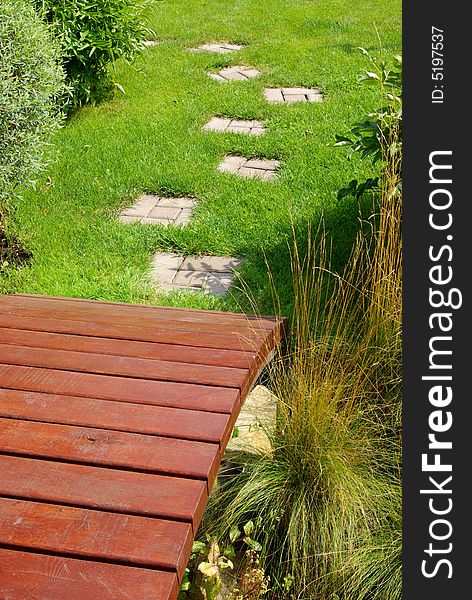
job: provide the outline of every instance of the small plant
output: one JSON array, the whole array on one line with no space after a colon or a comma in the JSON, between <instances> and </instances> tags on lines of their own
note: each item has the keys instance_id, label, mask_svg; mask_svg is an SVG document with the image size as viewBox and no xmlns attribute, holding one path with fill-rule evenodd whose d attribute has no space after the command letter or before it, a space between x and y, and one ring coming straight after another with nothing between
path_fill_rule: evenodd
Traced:
<instances>
[{"instance_id":1,"label":"small plant","mask_svg":"<svg viewBox=\"0 0 472 600\"><path fill-rule=\"evenodd\" d=\"M354 124L345 135L336 135L336 141L335 146L349 148L349 158L358 152L362 159L370 158L374 164L378 162L383 164L395 165L395 175L399 190L401 190L402 166L401 156L402 152L402 56L393 57L393 64L390 68L382 57L378 60L362 47L358 49L369 59L373 70L364 72L358 81L378 86L385 100L385 106L371 113L362 121ZM378 189L381 177L374 177L360 183L356 180L352 180L347 187L341 189L338 193L338 199L342 199L347 196L352 195L358 198L367 190Z\"/></svg>"},{"instance_id":2,"label":"small plant","mask_svg":"<svg viewBox=\"0 0 472 600\"><path fill-rule=\"evenodd\" d=\"M207 548L207 560L199 563L198 569L203 576L203 580L200 589L204 600L215 600L220 592L222 587L221 572L226 569L233 569L233 564L230 559L222 555L216 538L214 537L209 540Z\"/></svg>"},{"instance_id":3,"label":"small plant","mask_svg":"<svg viewBox=\"0 0 472 600\"><path fill-rule=\"evenodd\" d=\"M37 7L46 20L52 24L62 47L64 65L71 88L71 106L78 106L87 102L100 100L114 88L110 79L108 67L121 57L131 61L142 47L144 39L152 33L144 24L144 13L151 0L35 0Z\"/></svg>"},{"instance_id":4,"label":"small plant","mask_svg":"<svg viewBox=\"0 0 472 600\"><path fill-rule=\"evenodd\" d=\"M189 565L186 570L180 589L179 600L184 600L188 598L203 600L216 600L219 596L223 586L222 573L227 570L232 571L236 568L233 562L236 558L242 562L242 573L239 585L232 590L231 600L256 600L264 595L268 588L268 579L259 565L259 553L263 547L252 537L255 530L255 524L250 520L241 529L236 525L232 527L224 543L219 543L216 536L206 535L206 541L195 541L193 545ZM247 548L246 559L241 559L244 555L243 548Z\"/></svg>"},{"instance_id":5,"label":"small plant","mask_svg":"<svg viewBox=\"0 0 472 600\"><path fill-rule=\"evenodd\" d=\"M247 560L240 578L238 587L233 590L232 600L258 600L264 596L269 590L269 578L261 567L259 556L254 550L247 550Z\"/></svg>"},{"instance_id":6,"label":"small plant","mask_svg":"<svg viewBox=\"0 0 472 600\"><path fill-rule=\"evenodd\" d=\"M190 562L191 568L187 567L180 589L179 600L184 600L189 597L194 598L196 597L202 600L216 600L222 588L222 582L221 575L224 570L229 569L233 569L234 565L229 557L230 555L234 557L234 553L227 549L222 554L216 537L207 536L207 542L195 541L192 548L192 553L190 557Z\"/></svg>"}]
</instances>

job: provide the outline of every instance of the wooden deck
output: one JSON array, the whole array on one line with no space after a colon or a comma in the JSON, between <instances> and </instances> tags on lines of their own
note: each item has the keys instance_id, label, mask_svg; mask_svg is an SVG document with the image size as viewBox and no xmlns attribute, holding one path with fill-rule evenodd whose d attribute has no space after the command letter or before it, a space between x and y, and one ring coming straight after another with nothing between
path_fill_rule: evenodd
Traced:
<instances>
[{"instance_id":1,"label":"wooden deck","mask_svg":"<svg viewBox=\"0 0 472 600\"><path fill-rule=\"evenodd\" d=\"M283 333L284 321L236 314L34 296L0 296L0 600L174 600L219 464L244 398Z\"/></svg>"}]
</instances>

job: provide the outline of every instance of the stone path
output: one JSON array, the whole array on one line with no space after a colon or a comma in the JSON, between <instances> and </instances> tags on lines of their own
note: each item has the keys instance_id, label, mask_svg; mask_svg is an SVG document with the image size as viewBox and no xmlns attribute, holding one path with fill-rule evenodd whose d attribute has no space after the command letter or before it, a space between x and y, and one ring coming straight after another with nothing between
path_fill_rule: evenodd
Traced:
<instances>
[{"instance_id":1,"label":"stone path","mask_svg":"<svg viewBox=\"0 0 472 600\"><path fill-rule=\"evenodd\" d=\"M153 258L152 277L158 287L164 291L183 290L198 291L222 296L226 295L234 280L234 273L241 263L241 259L229 257L205 256L194 258L171 253L158 252ZM144 193L133 205L122 212L119 218L122 223L129 223L133 222L180 226L187 225L190 220L195 201L189 197L171 198ZM218 166L218 172L233 174L245 178L254 178L266 181L275 179L281 161L273 159L252 158L236 155L227 155ZM242 120L224 116L214 116L203 126L205 132L236 133L259 137L268 130L262 122L255 120ZM264 89L264 97L270 103L322 102L324 97L318 88L274 88ZM258 69L242 65L226 66L217 72L207 72L208 76L221 83L227 83L233 81L247 81L262 75ZM187 50L194 52L205 52L221 54L236 52L243 49L244 45L222 42L204 44ZM153 47L159 43L151 39L144 42L144 46Z\"/></svg>"},{"instance_id":2,"label":"stone path","mask_svg":"<svg viewBox=\"0 0 472 600\"><path fill-rule=\"evenodd\" d=\"M238 51L244 48L244 46L239 44L219 43L211 43L209 44L204 44L196 48L189 49L194 52L207 52L223 54Z\"/></svg>"},{"instance_id":3,"label":"stone path","mask_svg":"<svg viewBox=\"0 0 472 600\"><path fill-rule=\"evenodd\" d=\"M274 179L276 176L276 171L280 164L280 161L272 159L262 159L250 158L234 155L227 155L217 168L221 172L231 173L242 177L251 178L257 178L265 181Z\"/></svg>"},{"instance_id":4,"label":"stone path","mask_svg":"<svg viewBox=\"0 0 472 600\"><path fill-rule=\"evenodd\" d=\"M157 252L154 257L151 274L154 280L163 291L181 290L199 291L220 296L226 295L233 282L235 269L239 267L242 261L236 258L229 257L203 256L198 258L186 257L171 253Z\"/></svg>"},{"instance_id":5,"label":"stone path","mask_svg":"<svg viewBox=\"0 0 472 600\"><path fill-rule=\"evenodd\" d=\"M323 102L323 97L319 89L315 88L266 88L264 94L268 102L273 103L283 103L306 102Z\"/></svg>"},{"instance_id":6,"label":"stone path","mask_svg":"<svg viewBox=\"0 0 472 600\"><path fill-rule=\"evenodd\" d=\"M240 120L223 117L214 117L202 128L206 131L211 131L229 133L238 133L256 136L264 134L266 130L265 124L255 120Z\"/></svg>"},{"instance_id":7,"label":"stone path","mask_svg":"<svg viewBox=\"0 0 472 600\"><path fill-rule=\"evenodd\" d=\"M194 200L187 197L162 197L155 195L145 194L139 198L134 205L121 213L120 217L120 221L124 223L135 222L150 224L155 224L181 226L187 225L190 220L194 204Z\"/></svg>"},{"instance_id":8,"label":"stone path","mask_svg":"<svg viewBox=\"0 0 472 600\"><path fill-rule=\"evenodd\" d=\"M258 77L261 73L256 69L244 66L233 66L231 67L227 67L221 70L217 73L208 73L209 77L218 81L222 83L226 83L233 80L240 81L246 81L252 78Z\"/></svg>"}]
</instances>

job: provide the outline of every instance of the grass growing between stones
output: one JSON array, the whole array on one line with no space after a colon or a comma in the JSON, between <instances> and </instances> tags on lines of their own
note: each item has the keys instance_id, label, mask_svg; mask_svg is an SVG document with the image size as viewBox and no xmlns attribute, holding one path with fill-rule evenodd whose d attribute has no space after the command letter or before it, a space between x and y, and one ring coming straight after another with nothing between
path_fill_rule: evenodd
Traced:
<instances>
[{"instance_id":1,"label":"grass growing between stones","mask_svg":"<svg viewBox=\"0 0 472 600\"><path fill-rule=\"evenodd\" d=\"M229 309L250 308L243 292L221 299L188 293L157 294L149 279L149 264L154 251L239 256L244 259L241 274L260 312L272 312L271 288L265 264L265 253L286 315L293 303L287 240L291 238L291 215L302 246L307 219L317 223L322 215L332 242L335 269L345 264L358 228L359 207L357 201L336 202L336 191L352 179L371 175L371 166L354 161L347 163L343 152L331 147L335 135L379 102L378 92L354 83L365 64L357 45L374 51L378 44L373 22L377 25L386 53L400 50L400 3L394 0L368 0L358 5L344 0L238 0L168 0L156 3L149 25L156 31L157 46L147 48L136 65L119 64L114 75L127 93L103 104L79 110L56 137L57 158L35 191L19 196L8 227L34 255L31 263L20 270L2 271L0 293L15 291L197 307ZM118 223L119 212L143 192L195 197L198 203L191 223L186 229ZM216 170L226 154L282 160L278 178L273 183L242 179ZM319 87L324 95L324 103L280 105L266 103L263 93L264 87ZM246 120L261 120L268 126L267 134L257 137L201 131L211 117L220 115ZM262 75L249 81L222 84L209 78L207 72L238 64L258 68ZM224 55L187 52L188 48L214 41L245 44L242 50Z\"/></svg>"}]
</instances>

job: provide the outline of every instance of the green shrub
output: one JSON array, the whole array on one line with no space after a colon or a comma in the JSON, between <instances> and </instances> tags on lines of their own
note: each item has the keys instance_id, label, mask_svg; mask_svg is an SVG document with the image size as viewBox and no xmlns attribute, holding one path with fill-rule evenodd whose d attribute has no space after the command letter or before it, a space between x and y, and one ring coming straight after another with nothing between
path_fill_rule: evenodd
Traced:
<instances>
[{"instance_id":1,"label":"green shrub","mask_svg":"<svg viewBox=\"0 0 472 600\"><path fill-rule=\"evenodd\" d=\"M121 57L131 61L142 47L142 42L151 31L145 27L143 13L151 0L35 0L37 6L48 22L52 23L61 43L65 67L72 92L72 106L78 106L87 102L99 100L113 88L109 75L108 66Z\"/></svg>"},{"instance_id":2,"label":"green shrub","mask_svg":"<svg viewBox=\"0 0 472 600\"><path fill-rule=\"evenodd\" d=\"M365 71L358 81L378 87L385 100L385 105L366 116L364 120L353 125L346 135L336 135L336 141L335 146L349 146L349 157L359 153L362 159L370 158L374 164L381 161L383 168L389 171L388 177L393 173L397 181L398 190L394 190L394 194L401 191L402 177L402 56L393 56L393 65L389 66L382 58L378 59L370 54L364 48L358 48L368 58L371 64L372 71ZM359 184L357 180L351 181L346 188L342 188L338 193L338 200L350 195L358 197L370 189L378 189L381 179L375 176ZM382 173L382 179L386 176Z\"/></svg>"},{"instance_id":3,"label":"green shrub","mask_svg":"<svg viewBox=\"0 0 472 600\"><path fill-rule=\"evenodd\" d=\"M60 50L49 29L40 19L32 4L23 0L0 0L0 227L7 203L17 186L32 182L37 174L46 165L45 150L49 143L51 136L62 123L61 107L66 88L64 81L64 73L61 65Z\"/></svg>"}]
</instances>

